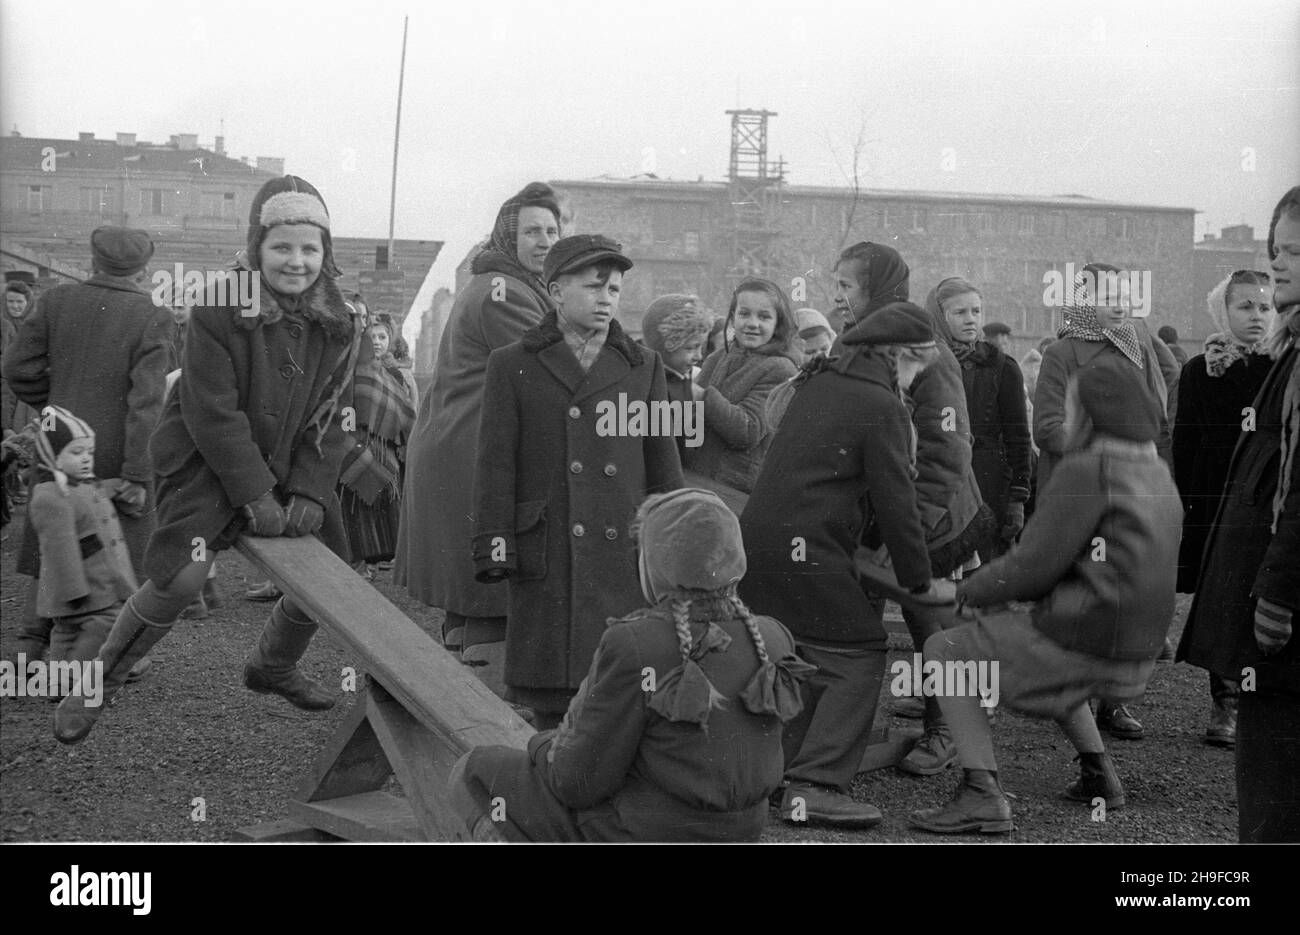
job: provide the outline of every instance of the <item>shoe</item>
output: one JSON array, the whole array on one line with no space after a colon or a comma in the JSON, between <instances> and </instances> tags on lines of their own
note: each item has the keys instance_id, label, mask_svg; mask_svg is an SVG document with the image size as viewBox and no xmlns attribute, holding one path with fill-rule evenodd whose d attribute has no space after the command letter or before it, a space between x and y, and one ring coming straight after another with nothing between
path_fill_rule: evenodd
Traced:
<instances>
[{"instance_id":1,"label":"shoe","mask_svg":"<svg viewBox=\"0 0 1300 935\"><path fill-rule=\"evenodd\" d=\"M141 680L145 678L152 668L153 662L152 658L146 655L135 663L129 671L126 677L126 683L133 683Z\"/></svg>"},{"instance_id":2,"label":"shoe","mask_svg":"<svg viewBox=\"0 0 1300 935\"><path fill-rule=\"evenodd\" d=\"M1126 801L1125 794L1112 761L1108 752L1079 754L1081 769L1080 778L1062 791L1061 795L1063 799L1091 804L1097 798L1103 798L1107 808L1113 810L1123 808Z\"/></svg>"},{"instance_id":3,"label":"shoe","mask_svg":"<svg viewBox=\"0 0 1300 935\"><path fill-rule=\"evenodd\" d=\"M1237 717L1237 701L1235 697L1230 696L1222 699L1215 699L1210 722L1205 735L1205 743L1213 746L1226 747L1230 748L1235 746Z\"/></svg>"},{"instance_id":4,"label":"shoe","mask_svg":"<svg viewBox=\"0 0 1300 935\"><path fill-rule=\"evenodd\" d=\"M1174 644L1166 637L1161 651L1156 660L1157 662L1162 663L1174 662L1176 651Z\"/></svg>"},{"instance_id":5,"label":"shoe","mask_svg":"<svg viewBox=\"0 0 1300 935\"><path fill-rule=\"evenodd\" d=\"M297 665L318 628L314 622L296 620L288 615L282 598L275 606L254 652L244 668L244 685L255 692L280 695L297 707L307 710L326 710L334 706L335 698L317 683L303 674Z\"/></svg>"},{"instance_id":6,"label":"shoe","mask_svg":"<svg viewBox=\"0 0 1300 935\"><path fill-rule=\"evenodd\" d=\"M245 598L250 601L265 602L277 601L283 594L272 581L267 581L262 584L249 589L245 594Z\"/></svg>"},{"instance_id":7,"label":"shoe","mask_svg":"<svg viewBox=\"0 0 1300 935\"><path fill-rule=\"evenodd\" d=\"M201 594L180 613L180 619L195 620L207 619L210 615L209 610L204 598Z\"/></svg>"},{"instance_id":8,"label":"shoe","mask_svg":"<svg viewBox=\"0 0 1300 935\"><path fill-rule=\"evenodd\" d=\"M1108 732L1114 737L1127 740L1141 740L1144 736L1144 730L1142 725L1124 705L1110 705L1103 702L1098 709L1096 719L1099 729Z\"/></svg>"},{"instance_id":9,"label":"shoe","mask_svg":"<svg viewBox=\"0 0 1300 935\"><path fill-rule=\"evenodd\" d=\"M946 805L914 812L908 817L912 826L929 832L946 834L976 832L983 833L1007 833L1014 829L1010 805L1001 789L995 771L965 769L962 781L953 797Z\"/></svg>"},{"instance_id":10,"label":"shoe","mask_svg":"<svg viewBox=\"0 0 1300 935\"><path fill-rule=\"evenodd\" d=\"M923 698L912 696L905 696L896 700L891 708L891 713L895 716L910 719L922 719L925 714L925 704Z\"/></svg>"},{"instance_id":11,"label":"shoe","mask_svg":"<svg viewBox=\"0 0 1300 935\"><path fill-rule=\"evenodd\" d=\"M952 740L950 731L946 724L929 727L898 766L901 771L918 776L930 776L938 774L956 763L958 759L957 750Z\"/></svg>"},{"instance_id":12,"label":"shoe","mask_svg":"<svg viewBox=\"0 0 1300 935\"><path fill-rule=\"evenodd\" d=\"M855 801L848 795L833 789L808 783L796 782L787 786L780 807L781 819L792 824L813 824L844 829L863 829L875 826L883 820L883 814L873 806Z\"/></svg>"},{"instance_id":13,"label":"shoe","mask_svg":"<svg viewBox=\"0 0 1300 935\"><path fill-rule=\"evenodd\" d=\"M73 694L63 700L55 711L53 727L54 738L65 744L73 744L81 741L90 733L98 719L127 680L130 672L152 647L170 631L174 622L156 623L140 616L135 610L132 599L128 599L96 659L103 664L100 703L94 706L87 704L88 699L80 694Z\"/></svg>"}]
</instances>

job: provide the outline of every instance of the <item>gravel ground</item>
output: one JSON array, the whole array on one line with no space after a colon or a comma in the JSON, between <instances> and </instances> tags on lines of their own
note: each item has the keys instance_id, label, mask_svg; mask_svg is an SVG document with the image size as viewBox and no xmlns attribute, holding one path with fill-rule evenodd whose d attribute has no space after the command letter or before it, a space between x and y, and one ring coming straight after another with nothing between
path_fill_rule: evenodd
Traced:
<instances>
[{"instance_id":1,"label":"gravel ground","mask_svg":"<svg viewBox=\"0 0 1300 935\"><path fill-rule=\"evenodd\" d=\"M269 605L246 602L241 594L259 575L233 551L219 558L219 588L227 602L205 621L183 621L155 651L156 664L148 679L125 689L87 742L71 748L60 745L50 735L51 703L37 698L0 698L0 841L232 841L240 828L285 817L285 805L316 755L346 714L344 703L321 715L301 712L279 699L247 692L239 682L243 662L261 630ZM1110 743L1128 796L1128 807L1094 823L1087 807L1057 801L1057 792L1076 776L1071 749L1054 725L1000 712L994 726L1002 781L1013 802L1017 829L1009 836L962 836L953 840L1033 842L1236 842L1236 816L1232 753L1201 743L1209 705L1206 673L1185 665L1158 665L1138 715L1146 727L1146 740ZM944 802L954 789L956 772L919 780L890 769L859 775L852 793L882 809L886 821L871 831L844 833L772 822L763 840L775 842L892 842L949 840L908 830L907 812ZM10 658L27 579L13 573L22 520L17 516L6 530L0 561L0 649ZM322 632L303 661L308 673L325 679L356 663ZM441 614L410 600L384 577L376 585L427 632L436 633ZM913 727L915 723L891 718L894 727ZM1177 632L1188 603L1180 600Z\"/></svg>"}]
</instances>

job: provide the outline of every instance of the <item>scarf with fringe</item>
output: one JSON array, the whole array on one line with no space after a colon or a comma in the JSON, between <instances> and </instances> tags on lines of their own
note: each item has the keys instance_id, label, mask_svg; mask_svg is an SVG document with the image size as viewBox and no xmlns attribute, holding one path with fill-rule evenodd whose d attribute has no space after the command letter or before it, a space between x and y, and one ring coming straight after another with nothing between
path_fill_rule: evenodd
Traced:
<instances>
[{"instance_id":1,"label":"scarf with fringe","mask_svg":"<svg viewBox=\"0 0 1300 935\"><path fill-rule=\"evenodd\" d=\"M384 489L395 495L399 493L401 454L414 425L416 414L394 358L388 354L381 360L371 359L356 365L353 383L353 397L357 426L357 443L345 458L340 471L340 483L352 490L368 505L372 505Z\"/></svg>"},{"instance_id":2,"label":"scarf with fringe","mask_svg":"<svg viewBox=\"0 0 1300 935\"><path fill-rule=\"evenodd\" d=\"M1075 338L1092 342L1110 342L1141 370L1146 370L1140 341L1134 326L1129 320L1113 327L1103 328L1097 323L1094 308L1090 306L1065 306L1063 310L1063 321L1057 333L1057 338Z\"/></svg>"}]
</instances>

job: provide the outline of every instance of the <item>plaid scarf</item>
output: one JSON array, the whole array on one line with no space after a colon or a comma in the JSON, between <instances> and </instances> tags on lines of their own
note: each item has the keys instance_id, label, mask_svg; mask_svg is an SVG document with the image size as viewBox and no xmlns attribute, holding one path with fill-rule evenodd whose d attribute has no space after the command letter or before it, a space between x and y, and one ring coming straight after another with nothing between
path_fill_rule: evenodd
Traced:
<instances>
[{"instance_id":1,"label":"plaid scarf","mask_svg":"<svg viewBox=\"0 0 1300 935\"><path fill-rule=\"evenodd\" d=\"M1139 338L1132 323L1127 321L1113 327L1103 329L1097 324L1094 308L1090 306L1066 306L1063 310L1063 321L1057 333L1057 338L1075 338L1092 342L1110 342L1141 370L1145 369L1144 359Z\"/></svg>"},{"instance_id":2,"label":"plaid scarf","mask_svg":"<svg viewBox=\"0 0 1300 935\"><path fill-rule=\"evenodd\" d=\"M391 356L387 356L382 360L369 360L357 365L353 385L353 398L357 422L357 444L345 458L340 473L340 482L353 491L368 504L373 504L380 493L386 489L397 495L402 460L400 454L413 427L416 415L404 383Z\"/></svg>"}]
</instances>

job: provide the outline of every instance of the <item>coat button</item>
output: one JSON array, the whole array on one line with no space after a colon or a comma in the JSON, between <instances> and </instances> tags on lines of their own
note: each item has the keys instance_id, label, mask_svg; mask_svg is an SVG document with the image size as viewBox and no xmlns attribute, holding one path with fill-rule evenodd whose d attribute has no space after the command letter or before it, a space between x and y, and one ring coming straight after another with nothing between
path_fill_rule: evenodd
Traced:
<instances>
[{"instance_id":1,"label":"coat button","mask_svg":"<svg viewBox=\"0 0 1300 935\"><path fill-rule=\"evenodd\" d=\"M570 466L570 471L574 474L580 474L583 470L583 466L581 462L575 460Z\"/></svg>"},{"instance_id":2,"label":"coat button","mask_svg":"<svg viewBox=\"0 0 1300 935\"><path fill-rule=\"evenodd\" d=\"M289 332L292 337L296 339L301 337L303 330L300 325L294 324L289 327Z\"/></svg>"},{"instance_id":3,"label":"coat button","mask_svg":"<svg viewBox=\"0 0 1300 935\"><path fill-rule=\"evenodd\" d=\"M294 369L292 365L287 364L282 366L279 370L280 375L287 380L292 378L294 373Z\"/></svg>"},{"instance_id":4,"label":"coat button","mask_svg":"<svg viewBox=\"0 0 1300 935\"><path fill-rule=\"evenodd\" d=\"M607 464L603 470L605 475L611 477L617 475L617 467L613 464Z\"/></svg>"},{"instance_id":5,"label":"coat button","mask_svg":"<svg viewBox=\"0 0 1300 935\"><path fill-rule=\"evenodd\" d=\"M607 528L605 531L605 536L607 540L614 540L618 538L618 533L616 529L612 528Z\"/></svg>"},{"instance_id":6,"label":"coat button","mask_svg":"<svg viewBox=\"0 0 1300 935\"><path fill-rule=\"evenodd\" d=\"M581 411L580 408L576 406L573 406L568 409L568 414L571 419L579 419L581 415Z\"/></svg>"},{"instance_id":7,"label":"coat button","mask_svg":"<svg viewBox=\"0 0 1300 935\"><path fill-rule=\"evenodd\" d=\"M572 534L576 537L581 537L585 535L585 531L584 527L580 524L575 524L572 528Z\"/></svg>"}]
</instances>

